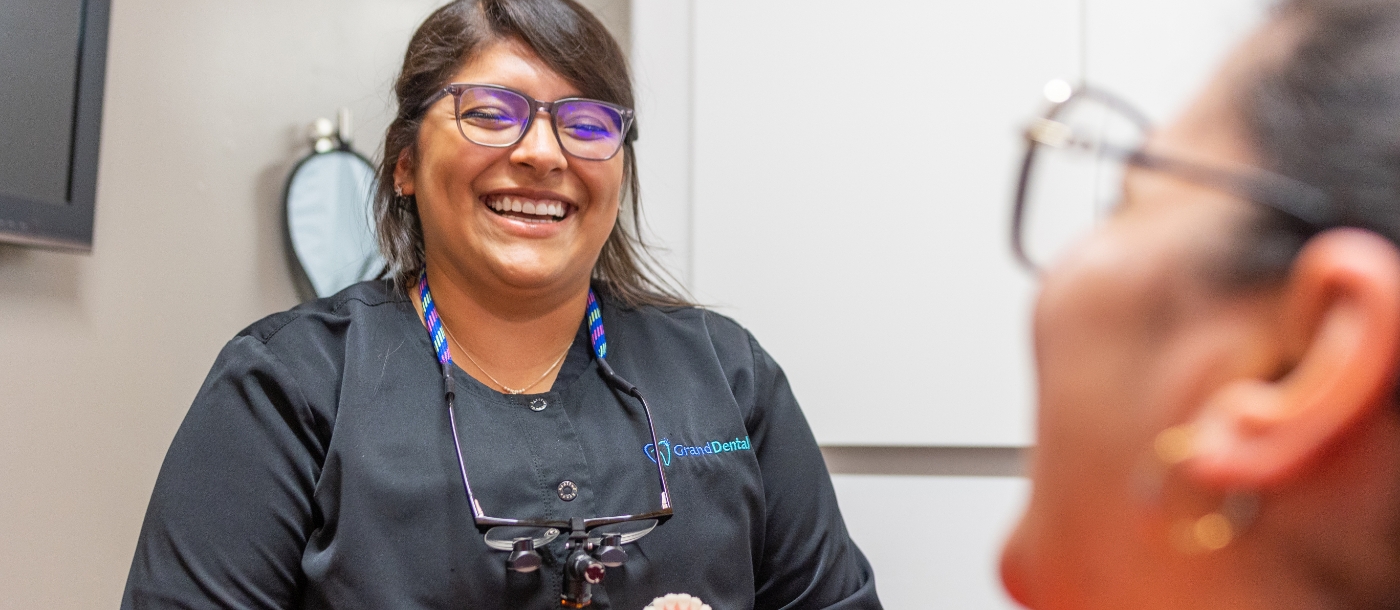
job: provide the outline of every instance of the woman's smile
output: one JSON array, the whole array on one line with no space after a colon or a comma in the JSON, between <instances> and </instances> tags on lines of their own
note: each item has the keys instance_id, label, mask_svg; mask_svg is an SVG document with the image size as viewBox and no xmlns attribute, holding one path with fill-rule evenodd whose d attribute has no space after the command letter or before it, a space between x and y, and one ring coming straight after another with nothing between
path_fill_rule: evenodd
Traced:
<instances>
[{"instance_id":1,"label":"woman's smile","mask_svg":"<svg viewBox=\"0 0 1400 610\"><path fill-rule=\"evenodd\" d=\"M573 198L551 190L508 188L491 190L477 198L481 205L487 212L487 221L505 236L530 240L548 239L557 237L576 230L577 219L583 216L582 211L587 206L582 206Z\"/></svg>"},{"instance_id":2,"label":"woman's smile","mask_svg":"<svg viewBox=\"0 0 1400 610\"><path fill-rule=\"evenodd\" d=\"M539 199L509 195L486 195L480 199L486 206L500 216L529 224L557 223L564 220L573 206L567 202L556 199Z\"/></svg>"}]
</instances>

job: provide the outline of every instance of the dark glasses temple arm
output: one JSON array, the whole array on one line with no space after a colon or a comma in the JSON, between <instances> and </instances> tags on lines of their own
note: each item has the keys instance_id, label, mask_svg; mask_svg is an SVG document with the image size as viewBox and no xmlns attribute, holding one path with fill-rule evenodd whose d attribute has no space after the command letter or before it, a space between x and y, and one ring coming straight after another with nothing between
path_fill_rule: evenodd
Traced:
<instances>
[{"instance_id":1,"label":"dark glasses temple arm","mask_svg":"<svg viewBox=\"0 0 1400 610\"><path fill-rule=\"evenodd\" d=\"M1171 173L1196 183L1220 189L1237 196L1271 208L1313 229L1322 229L1336 224L1329 196L1319 189L1284 176L1257 169L1247 174L1201 165L1184 160L1156 155L1139 150L1126 154L1127 162L1146 168Z\"/></svg>"}]
</instances>

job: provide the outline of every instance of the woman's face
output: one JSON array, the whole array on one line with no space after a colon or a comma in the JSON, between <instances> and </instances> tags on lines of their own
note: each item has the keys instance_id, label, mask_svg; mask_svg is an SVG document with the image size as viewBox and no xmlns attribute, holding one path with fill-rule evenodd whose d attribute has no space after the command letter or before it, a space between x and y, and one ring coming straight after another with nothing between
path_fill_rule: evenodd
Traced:
<instances>
[{"instance_id":1,"label":"woman's face","mask_svg":"<svg viewBox=\"0 0 1400 610\"><path fill-rule=\"evenodd\" d=\"M1154 438L1164 429L1182 422L1210 391L1237 372L1244 335L1262 331L1258 320L1267 300L1226 289L1210 280L1253 206L1216 190L1157 172L1137 169L1127 172L1122 200L1115 214L1045 273L1034 315L1034 352L1038 378L1038 442L1032 466L1033 491L1029 506L1002 555L1003 582L1015 598L1034 609L1172 607L1184 574L1173 572L1171 533L1174 515L1207 513L1206 507L1172 506L1163 489L1172 479L1153 452ZM1150 138L1148 150L1216 167L1237 168L1255 164L1233 107L1229 65L1180 118Z\"/></svg>"},{"instance_id":2,"label":"woman's face","mask_svg":"<svg viewBox=\"0 0 1400 610\"><path fill-rule=\"evenodd\" d=\"M424 232L428 267L447 270L470 286L515 292L571 292L586 287L593 266L617 219L625 151L606 161L581 160L561 151L547 116L539 114L519 144L506 148L491 148L466 141L455 124L453 99L447 96L426 110L414 152L400 159L395 178L406 194L415 195ZM577 88L542 62L527 46L513 39L489 44L453 76L452 82L503 85L544 102L581 94ZM536 213L507 211L534 208Z\"/></svg>"}]
</instances>

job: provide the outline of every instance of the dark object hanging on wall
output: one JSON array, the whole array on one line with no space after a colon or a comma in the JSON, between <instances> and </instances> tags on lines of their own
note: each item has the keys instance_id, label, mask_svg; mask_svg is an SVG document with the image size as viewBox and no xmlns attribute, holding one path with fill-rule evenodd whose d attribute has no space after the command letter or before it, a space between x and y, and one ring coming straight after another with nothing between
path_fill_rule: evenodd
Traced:
<instances>
[{"instance_id":1,"label":"dark object hanging on wall","mask_svg":"<svg viewBox=\"0 0 1400 610\"><path fill-rule=\"evenodd\" d=\"M326 119L318 119L311 128L312 152L296 164L289 178L284 195L284 213L289 256L294 274L299 278L298 287L304 300L329 296L356 282L374 278L385 267L375 239L371 202L375 187L374 168L368 160L352 148L349 110L341 109L336 126Z\"/></svg>"},{"instance_id":2,"label":"dark object hanging on wall","mask_svg":"<svg viewBox=\"0 0 1400 610\"><path fill-rule=\"evenodd\" d=\"M100 129L104 87L110 0L0 0L0 117L0 242L86 252L92 249Z\"/></svg>"}]
</instances>

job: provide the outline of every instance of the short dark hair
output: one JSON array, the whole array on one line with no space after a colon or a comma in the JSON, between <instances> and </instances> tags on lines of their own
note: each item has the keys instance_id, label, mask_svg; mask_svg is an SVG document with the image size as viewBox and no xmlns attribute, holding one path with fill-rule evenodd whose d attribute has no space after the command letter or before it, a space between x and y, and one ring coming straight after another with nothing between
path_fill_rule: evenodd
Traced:
<instances>
[{"instance_id":1,"label":"short dark hair","mask_svg":"<svg viewBox=\"0 0 1400 610\"><path fill-rule=\"evenodd\" d=\"M491 42L517 40L532 50L542 62L579 89L580 95L634 108L635 104L626 58L620 46L596 17L572 0L457 0L437 9L421 24L410 40L394 89L399 111L386 132L374 204L377 238L387 264L382 276L391 279L400 290L414 284L425 263L424 237L414 197L394 194L394 171L401 154L414 155L425 102L447 85L450 78ZM668 277L641 236L640 190L634 146L637 130L635 123L623 144L624 166L621 213L593 268L593 281L602 285L611 296L627 305L687 306L691 304L662 277Z\"/></svg>"},{"instance_id":2,"label":"short dark hair","mask_svg":"<svg viewBox=\"0 0 1400 610\"><path fill-rule=\"evenodd\" d=\"M1400 245L1400 0L1286 0L1277 7L1279 18L1299 27L1298 36L1286 58L1266 67L1238 93L1238 108L1261 164L1268 169L1318 188L1328 195L1337 224L1368 229ZM1305 227L1272 212L1262 211L1247 233L1235 262L1240 269L1237 278L1251 283L1275 281L1283 278L1306 241L1324 227Z\"/></svg>"}]
</instances>

